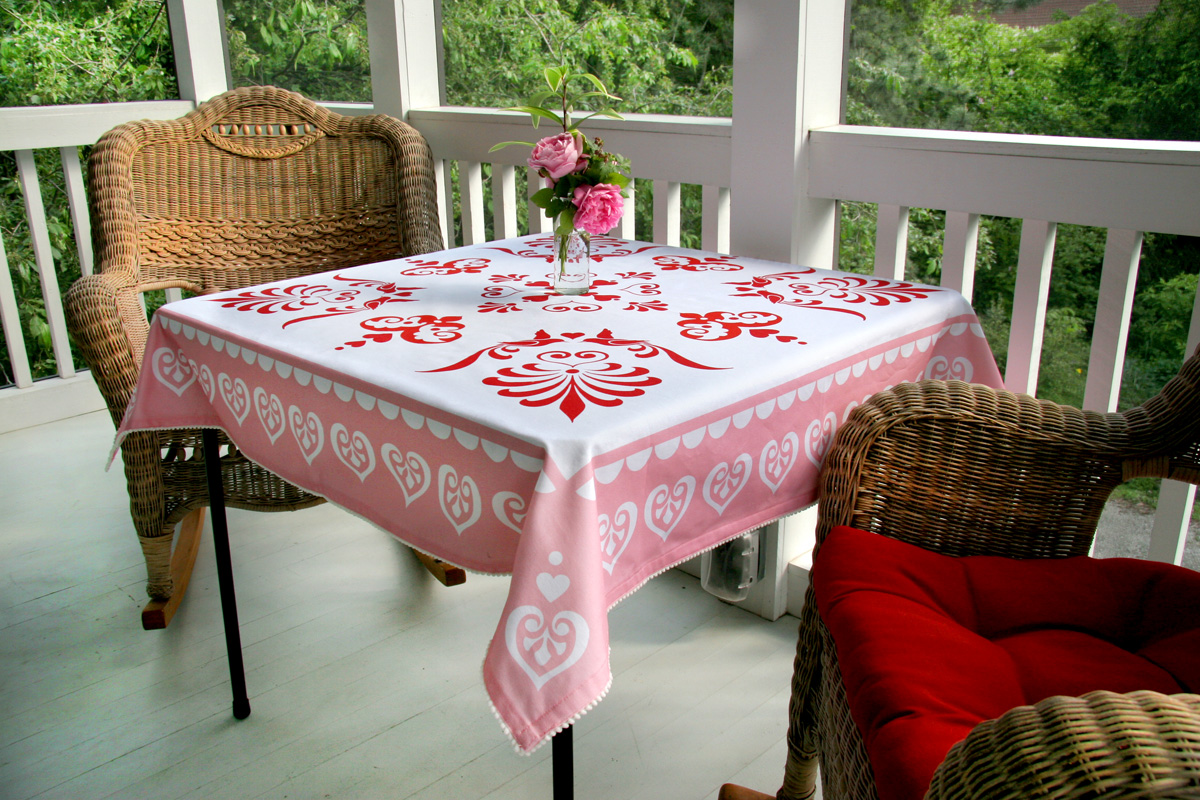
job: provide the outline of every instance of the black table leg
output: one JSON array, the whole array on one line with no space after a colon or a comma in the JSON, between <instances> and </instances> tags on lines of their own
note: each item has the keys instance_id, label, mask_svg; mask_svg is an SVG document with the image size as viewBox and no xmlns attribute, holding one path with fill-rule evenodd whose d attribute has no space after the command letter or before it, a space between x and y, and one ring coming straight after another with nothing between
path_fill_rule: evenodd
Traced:
<instances>
[{"instance_id":1,"label":"black table leg","mask_svg":"<svg viewBox=\"0 0 1200 800\"><path fill-rule=\"evenodd\" d=\"M221 477L218 435L214 429L204 429L202 433L203 453L205 462L215 551L233 700L233 714L236 719L245 719L251 712L247 692L237 613L222 481Z\"/></svg>"},{"instance_id":2,"label":"black table leg","mask_svg":"<svg viewBox=\"0 0 1200 800\"><path fill-rule=\"evenodd\" d=\"M553 796L554 800L573 800L573 749L572 738L573 726L568 726L552 737L552 768Z\"/></svg>"}]
</instances>

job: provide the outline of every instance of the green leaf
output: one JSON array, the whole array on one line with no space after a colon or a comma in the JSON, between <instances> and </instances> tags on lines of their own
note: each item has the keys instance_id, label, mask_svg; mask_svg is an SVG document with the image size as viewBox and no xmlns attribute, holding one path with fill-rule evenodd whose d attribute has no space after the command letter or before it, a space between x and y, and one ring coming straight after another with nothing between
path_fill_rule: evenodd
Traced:
<instances>
[{"instance_id":1,"label":"green leaf","mask_svg":"<svg viewBox=\"0 0 1200 800\"><path fill-rule=\"evenodd\" d=\"M530 197L530 201L542 208L547 208L553 197L553 190L549 187L545 187L535 193Z\"/></svg>"},{"instance_id":2,"label":"green leaf","mask_svg":"<svg viewBox=\"0 0 1200 800\"><path fill-rule=\"evenodd\" d=\"M564 77L564 69L556 67L547 67L544 71L545 78L548 85L553 92L557 92Z\"/></svg>"},{"instance_id":3,"label":"green leaf","mask_svg":"<svg viewBox=\"0 0 1200 800\"><path fill-rule=\"evenodd\" d=\"M529 147L533 147L534 143L522 141L506 141L493 145L488 152L495 152L506 147L514 145L520 145Z\"/></svg>"},{"instance_id":4,"label":"green leaf","mask_svg":"<svg viewBox=\"0 0 1200 800\"><path fill-rule=\"evenodd\" d=\"M560 116L546 109L536 106L514 106L506 110L518 111L530 114L533 119L534 128L538 127L538 118L544 118L552 120L559 125L564 124Z\"/></svg>"},{"instance_id":5,"label":"green leaf","mask_svg":"<svg viewBox=\"0 0 1200 800\"><path fill-rule=\"evenodd\" d=\"M572 77L581 77L591 82L602 95L615 100L620 100L623 99L611 94L597 76L587 73L581 73L578 75Z\"/></svg>"}]
</instances>

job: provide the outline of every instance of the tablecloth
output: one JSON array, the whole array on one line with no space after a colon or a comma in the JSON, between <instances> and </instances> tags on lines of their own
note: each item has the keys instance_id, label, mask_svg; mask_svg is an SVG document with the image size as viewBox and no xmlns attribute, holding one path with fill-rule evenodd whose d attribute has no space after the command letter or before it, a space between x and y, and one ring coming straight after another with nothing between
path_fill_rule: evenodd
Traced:
<instances>
[{"instance_id":1,"label":"tablecloth","mask_svg":"<svg viewBox=\"0 0 1200 800\"><path fill-rule=\"evenodd\" d=\"M551 237L528 236L336 271L169 303L155 313L138 386L116 440L134 430L194 427L222 428L250 459L380 526L408 544L472 571L512 575L509 595L484 659L484 682L498 718L520 751L530 752L597 702L610 686L607 611L651 577L705 550L814 502L818 467L832 436L850 411L871 394L898 382L923 378L951 378L1002 385L977 319L963 296L943 288L606 237L592 238L594 280L590 294L570 297L551 292Z\"/></svg>"}]
</instances>

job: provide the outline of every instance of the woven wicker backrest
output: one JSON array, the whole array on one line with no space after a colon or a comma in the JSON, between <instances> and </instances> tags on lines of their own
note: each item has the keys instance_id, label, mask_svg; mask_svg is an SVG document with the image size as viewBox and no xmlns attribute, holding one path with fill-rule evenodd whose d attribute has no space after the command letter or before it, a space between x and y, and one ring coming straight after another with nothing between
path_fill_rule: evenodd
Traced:
<instances>
[{"instance_id":1,"label":"woven wicker backrest","mask_svg":"<svg viewBox=\"0 0 1200 800\"><path fill-rule=\"evenodd\" d=\"M435 250L442 248L430 151L420 134L400 121L382 115L347 117L329 112L297 94L269 87L253 87L222 94L178 120L132 122L104 134L89 158L89 187L97 258L101 271L126 273L131 292L175 286L199 293L227 289Z\"/></svg>"},{"instance_id":2,"label":"woven wicker backrest","mask_svg":"<svg viewBox=\"0 0 1200 800\"><path fill-rule=\"evenodd\" d=\"M819 542L834 525L845 524L894 537L951 555L991 554L1015 557L1056 557L1087 554L1106 500L1115 486L1132 477L1155 476L1200 483L1200 357L1197 353L1154 399L1125 413L1099 414L965 383L929 381L900 385L855 409L831 445L822 475Z\"/></svg>"}]
</instances>

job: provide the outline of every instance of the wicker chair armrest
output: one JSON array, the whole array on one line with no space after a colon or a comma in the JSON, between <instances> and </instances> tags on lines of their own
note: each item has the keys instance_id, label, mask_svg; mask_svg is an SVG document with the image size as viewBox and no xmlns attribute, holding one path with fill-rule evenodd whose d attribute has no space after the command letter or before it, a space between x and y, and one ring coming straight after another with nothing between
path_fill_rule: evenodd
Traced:
<instances>
[{"instance_id":1,"label":"wicker chair armrest","mask_svg":"<svg viewBox=\"0 0 1200 800\"><path fill-rule=\"evenodd\" d=\"M1194 357L1181 374L1147 405L1119 415L1091 412L997 389L954 381L924 381L899 385L856 408L838 432L823 464L817 546L834 526L844 524L902 539L952 556L986 554L1016 557L1060 557L1087 553L1107 497L1115 486L1136 473L1188 478L1186 450L1194 451L1200 417L1200 362Z\"/></svg>"},{"instance_id":2,"label":"wicker chair armrest","mask_svg":"<svg viewBox=\"0 0 1200 800\"><path fill-rule=\"evenodd\" d=\"M1200 694L1165 695L1144 690L1123 695L1099 690L1080 697L1051 697L1033 706L1021 706L996 719L981 723L962 741L955 745L935 774L926 797L935 800L969 798L992 800L1046 797L1061 798L1200 798Z\"/></svg>"},{"instance_id":3,"label":"wicker chair armrest","mask_svg":"<svg viewBox=\"0 0 1200 800\"><path fill-rule=\"evenodd\" d=\"M118 271L84 276L75 282L63 299L68 325L76 348L90 368L115 424L119 425L136 385L148 330L148 324L137 300L137 294L128 283L128 276Z\"/></svg>"}]
</instances>

